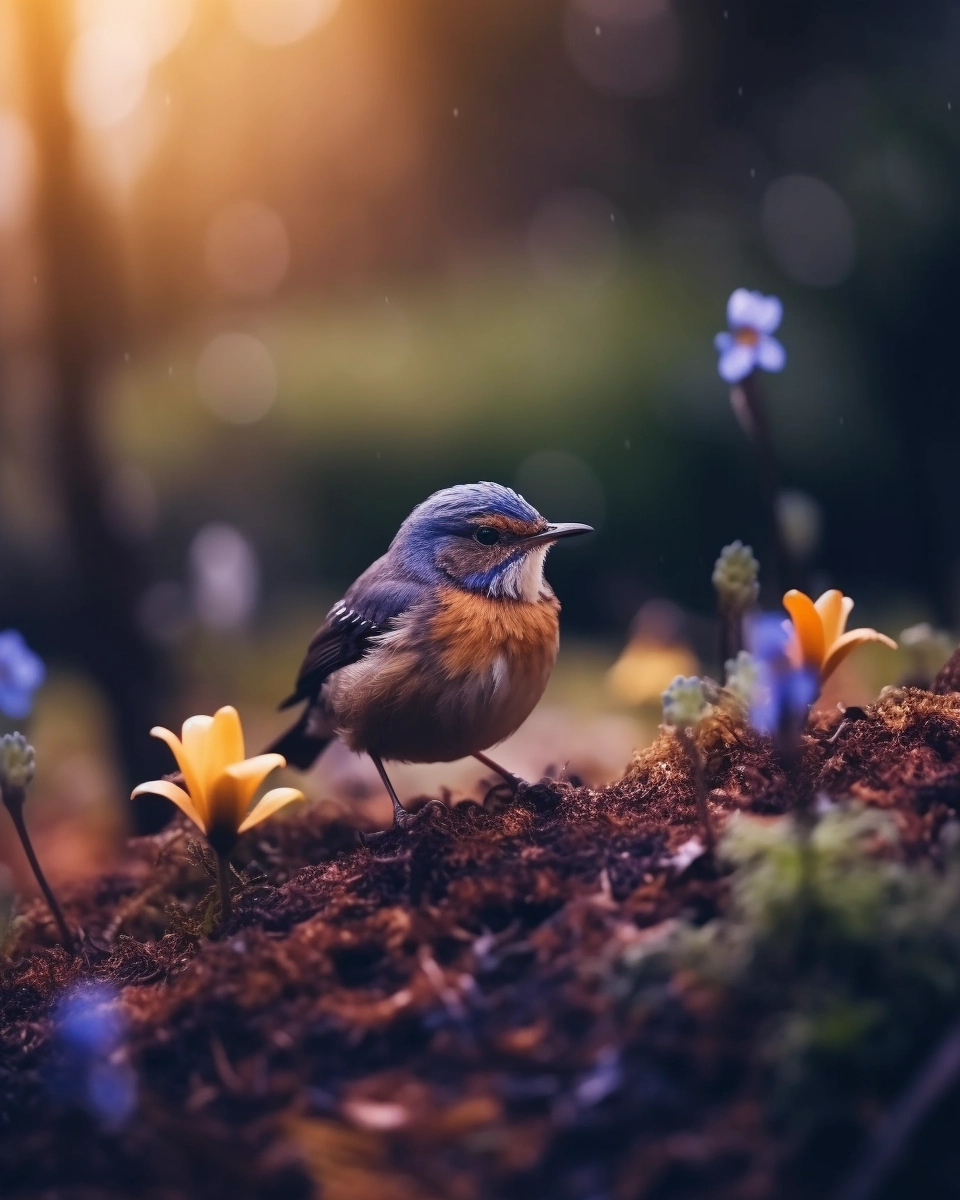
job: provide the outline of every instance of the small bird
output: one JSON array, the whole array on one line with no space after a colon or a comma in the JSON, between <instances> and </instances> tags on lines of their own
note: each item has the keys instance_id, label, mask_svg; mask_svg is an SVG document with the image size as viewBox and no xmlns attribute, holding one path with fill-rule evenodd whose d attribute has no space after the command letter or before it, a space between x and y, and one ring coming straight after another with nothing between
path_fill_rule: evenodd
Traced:
<instances>
[{"instance_id":1,"label":"small bird","mask_svg":"<svg viewBox=\"0 0 960 1200\"><path fill-rule=\"evenodd\" d=\"M522 782L483 753L512 734L526 720L543 693L558 654L560 605L543 575L546 553L557 540L593 531L587 524L551 524L517 493L495 482L458 485L434 493L407 516L386 553L360 576L331 610L309 645L293 692L279 707L307 705L298 721L269 747L302 771L308 769L337 735L354 751L369 753L392 800L395 828L409 819L384 768L384 761L445 762L472 756L516 787Z\"/></svg>"}]
</instances>

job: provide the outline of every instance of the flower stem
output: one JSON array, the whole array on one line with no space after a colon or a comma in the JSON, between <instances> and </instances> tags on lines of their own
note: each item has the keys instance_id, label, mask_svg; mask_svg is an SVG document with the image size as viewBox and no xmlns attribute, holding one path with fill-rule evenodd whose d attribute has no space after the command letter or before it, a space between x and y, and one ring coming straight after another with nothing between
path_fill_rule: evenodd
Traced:
<instances>
[{"instance_id":1,"label":"flower stem","mask_svg":"<svg viewBox=\"0 0 960 1200\"><path fill-rule=\"evenodd\" d=\"M679 738L692 768L694 787L699 817L702 829L705 849L708 855L713 856L716 845L716 837L708 805L708 794L706 785L703 760L692 734L689 729L678 729Z\"/></svg>"},{"instance_id":2,"label":"flower stem","mask_svg":"<svg viewBox=\"0 0 960 1200\"><path fill-rule=\"evenodd\" d=\"M58 902L44 874L37 857L24 821L23 810L25 796L22 789L12 788L8 785L2 792L2 797L13 822L29 864L59 929L64 947L70 954L75 954L76 950L75 940L67 924Z\"/></svg>"},{"instance_id":3,"label":"flower stem","mask_svg":"<svg viewBox=\"0 0 960 1200\"><path fill-rule=\"evenodd\" d=\"M767 584L770 592L778 601L789 564L789 556L783 540L778 513L778 500L780 485L779 461L770 429L762 392L755 371L731 388L731 405L739 423L756 448L759 461L759 472L767 510L770 544L773 559L772 569L766 572Z\"/></svg>"},{"instance_id":4,"label":"flower stem","mask_svg":"<svg viewBox=\"0 0 960 1200\"><path fill-rule=\"evenodd\" d=\"M744 611L739 609L721 606L719 612L719 619L720 631L719 644L721 680L724 666L728 660L735 659L743 647L743 633Z\"/></svg>"},{"instance_id":5,"label":"flower stem","mask_svg":"<svg viewBox=\"0 0 960 1200\"><path fill-rule=\"evenodd\" d=\"M229 857L226 853L217 853L217 860L218 871L217 875L219 896L221 909L221 922L225 922L230 916L232 912L231 887L231 877Z\"/></svg>"}]
</instances>

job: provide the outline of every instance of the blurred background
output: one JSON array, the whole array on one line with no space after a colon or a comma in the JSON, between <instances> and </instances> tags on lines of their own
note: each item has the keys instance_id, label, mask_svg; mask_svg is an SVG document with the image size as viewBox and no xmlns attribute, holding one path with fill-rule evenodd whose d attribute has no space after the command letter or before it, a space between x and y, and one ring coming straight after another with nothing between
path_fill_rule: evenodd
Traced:
<instances>
[{"instance_id":1,"label":"blurred background","mask_svg":"<svg viewBox=\"0 0 960 1200\"><path fill-rule=\"evenodd\" d=\"M564 649L545 704L502 756L528 776L565 765L595 782L614 777L657 723L646 675L713 666L711 566L722 544L740 536L764 555L765 519L754 456L732 414L713 348L731 290L745 284L783 297L788 370L764 380L787 493L784 505L810 584L838 585L858 600L857 614L891 633L921 618L949 628L960 602L960 533L955 478L960 414L952 371L960 299L960 10L948 0L827 0L773 5L763 0L404 0L0 0L0 628L20 628L50 669L29 729L41 762L30 813L53 876L100 868L131 818L127 787L170 768L149 727L234 702L256 744L283 726L272 706L288 691L308 636L351 579L384 549L409 508L439 486L485 478L514 485L551 518L590 521L598 536L555 550L548 573L564 604ZM371 767L334 749L304 788L326 804L383 803ZM864 699L908 666L864 651L840 682L847 699ZM454 795L477 794L476 771L462 767L397 772L402 797L448 785ZM656 660L634 655L641 679L619 685L607 674L634 629ZM145 829L169 807L142 801L136 811ZM0 821L0 858L20 862Z\"/></svg>"}]
</instances>

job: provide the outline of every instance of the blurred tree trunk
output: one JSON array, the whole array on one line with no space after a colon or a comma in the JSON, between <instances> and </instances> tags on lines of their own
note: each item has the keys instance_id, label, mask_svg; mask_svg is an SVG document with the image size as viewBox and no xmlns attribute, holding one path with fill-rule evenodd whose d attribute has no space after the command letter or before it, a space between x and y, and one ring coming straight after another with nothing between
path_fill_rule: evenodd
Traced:
<instances>
[{"instance_id":1,"label":"blurred tree trunk","mask_svg":"<svg viewBox=\"0 0 960 1200\"><path fill-rule=\"evenodd\" d=\"M141 572L133 550L114 533L104 516L105 477L98 437L96 381L100 364L119 351L125 320L119 253L107 213L83 178L72 123L65 101L65 65L73 30L72 5L65 0L21 0L18 5L39 167L35 225L43 262L46 348L54 382L53 425L50 431L70 542L73 594L62 598L71 655L101 686L111 702L122 766L130 783L157 777L160 757L148 731L156 721L158 698L158 662L136 624L136 604L142 588ZM139 827L155 826L169 807L158 800L157 807L136 806Z\"/></svg>"}]
</instances>

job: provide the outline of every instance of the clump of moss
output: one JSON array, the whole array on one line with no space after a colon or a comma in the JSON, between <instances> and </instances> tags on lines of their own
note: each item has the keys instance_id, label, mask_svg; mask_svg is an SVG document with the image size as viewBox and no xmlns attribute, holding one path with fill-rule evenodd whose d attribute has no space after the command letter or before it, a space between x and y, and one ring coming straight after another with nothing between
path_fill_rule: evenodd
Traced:
<instances>
[{"instance_id":1,"label":"clump of moss","mask_svg":"<svg viewBox=\"0 0 960 1200\"><path fill-rule=\"evenodd\" d=\"M821 812L807 831L792 816L764 822L740 815L731 820L719 854L731 868L730 905L725 914L699 928L681 922L666 928L663 938L625 953L614 972L615 990L631 1004L649 1005L684 978L714 991L738 1021L752 1025L753 1054L773 1121L804 1143L838 1126L858 1128L863 1112L894 1097L960 1004L960 830L954 822L947 825L940 841L944 866L909 865L902 860L894 823L885 813L853 806L834 806Z\"/></svg>"}]
</instances>

